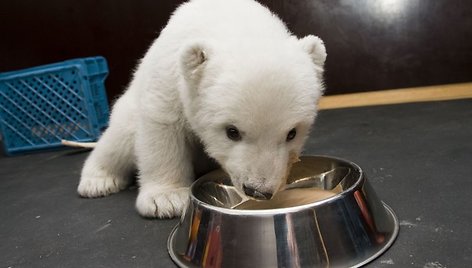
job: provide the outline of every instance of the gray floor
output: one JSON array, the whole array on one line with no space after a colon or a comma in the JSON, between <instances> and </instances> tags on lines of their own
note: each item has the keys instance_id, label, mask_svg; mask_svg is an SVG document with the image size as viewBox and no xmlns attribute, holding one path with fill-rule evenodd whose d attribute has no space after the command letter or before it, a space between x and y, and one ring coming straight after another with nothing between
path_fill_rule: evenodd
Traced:
<instances>
[{"instance_id":1,"label":"gray floor","mask_svg":"<svg viewBox=\"0 0 472 268\"><path fill-rule=\"evenodd\" d=\"M455 101L359 108L324 111L320 113L316 126L307 144L305 154L325 154L348 159L360 165L366 172L379 196L396 211L401 223L400 235L391 249L367 267L423 267L430 268L453 267L468 267L472 262L471 194L472 186L472 100ZM142 218L134 211L135 187L102 199L83 199L78 197L75 191L79 178L81 166L88 153L74 150L67 150L12 157L0 157L0 267L175 267L166 250L167 236L178 220L151 220Z\"/></svg>"}]
</instances>

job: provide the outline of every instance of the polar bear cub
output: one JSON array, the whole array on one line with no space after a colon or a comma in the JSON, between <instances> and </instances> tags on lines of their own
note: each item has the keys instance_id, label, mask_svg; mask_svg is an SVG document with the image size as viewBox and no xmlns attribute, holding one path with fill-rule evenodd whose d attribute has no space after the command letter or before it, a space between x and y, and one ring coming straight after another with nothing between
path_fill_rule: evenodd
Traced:
<instances>
[{"instance_id":1,"label":"polar bear cub","mask_svg":"<svg viewBox=\"0 0 472 268\"><path fill-rule=\"evenodd\" d=\"M292 35L281 20L260 4L252 0L192 0L179 7L141 61L127 90L116 102L112 110L109 127L104 133L84 164L77 192L84 197L98 197L117 192L127 187L133 174L137 169L139 190L136 203L137 212L146 217L171 217L180 215L188 202L189 186L198 174L210 170L214 161L229 174L234 185L247 195L257 195L267 198L284 187L291 163L297 158L315 118L317 102L323 91L322 76L326 53L323 43L319 38L310 35L300 39Z\"/></svg>"}]
</instances>

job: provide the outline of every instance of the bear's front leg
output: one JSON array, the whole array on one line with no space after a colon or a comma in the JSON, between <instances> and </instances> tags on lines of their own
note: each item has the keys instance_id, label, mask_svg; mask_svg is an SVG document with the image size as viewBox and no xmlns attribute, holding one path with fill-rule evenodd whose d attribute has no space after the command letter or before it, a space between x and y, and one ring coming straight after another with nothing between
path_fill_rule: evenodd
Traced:
<instances>
[{"instance_id":1,"label":"bear's front leg","mask_svg":"<svg viewBox=\"0 0 472 268\"><path fill-rule=\"evenodd\" d=\"M126 188L130 183L135 168L134 149L134 140L136 124L135 108L131 100L129 91L117 101L113 108L109 126L100 138L96 146L87 159L82 170L80 182L77 191L83 197L96 197L105 196L117 192Z\"/></svg>"},{"instance_id":2,"label":"bear's front leg","mask_svg":"<svg viewBox=\"0 0 472 268\"><path fill-rule=\"evenodd\" d=\"M147 121L143 120L138 129L135 143L136 149L137 164L139 172L139 184L140 188L136 203L136 207L141 216L148 217L169 218L181 215L187 205L189 197L189 187L194 177L190 148L184 131L184 127L176 124L162 124L149 120Z\"/></svg>"}]
</instances>

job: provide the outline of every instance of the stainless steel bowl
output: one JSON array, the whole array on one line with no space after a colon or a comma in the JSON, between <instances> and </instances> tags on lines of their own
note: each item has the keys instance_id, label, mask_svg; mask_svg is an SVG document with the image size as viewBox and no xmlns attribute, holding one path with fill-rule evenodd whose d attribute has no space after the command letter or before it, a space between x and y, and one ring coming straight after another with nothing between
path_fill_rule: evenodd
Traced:
<instances>
[{"instance_id":1,"label":"stainless steel bowl","mask_svg":"<svg viewBox=\"0 0 472 268\"><path fill-rule=\"evenodd\" d=\"M220 170L212 172L200 178L192 185L189 205L180 222L171 232L168 242L168 250L171 257L176 264L183 267L359 267L371 261L386 251L396 238L399 228L398 221L392 209L379 200L360 167L352 162L325 156L306 156L293 166L288 182L287 189L325 190L335 192L327 196L318 196L313 200L278 199L280 202L265 201L264 209L252 206L245 209L239 209L245 198L233 187L227 174Z\"/></svg>"}]
</instances>

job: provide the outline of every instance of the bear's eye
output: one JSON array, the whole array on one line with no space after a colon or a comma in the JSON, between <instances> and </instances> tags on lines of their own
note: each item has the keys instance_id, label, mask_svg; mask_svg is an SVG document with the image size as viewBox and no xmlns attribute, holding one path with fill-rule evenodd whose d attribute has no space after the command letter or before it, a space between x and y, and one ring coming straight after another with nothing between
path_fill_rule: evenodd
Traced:
<instances>
[{"instance_id":1,"label":"bear's eye","mask_svg":"<svg viewBox=\"0 0 472 268\"><path fill-rule=\"evenodd\" d=\"M226 127L226 134L229 139L234 141L238 141L241 140L241 135L239 131L235 126L231 125L230 125Z\"/></svg>"},{"instance_id":2,"label":"bear's eye","mask_svg":"<svg viewBox=\"0 0 472 268\"><path fill-rule=\"evenodd\" d=\"M293 140L295 138L296 134L296 129L294 128L290 130L287 135L286 140L287 142Z\"/></svg>"}]
</instances>

